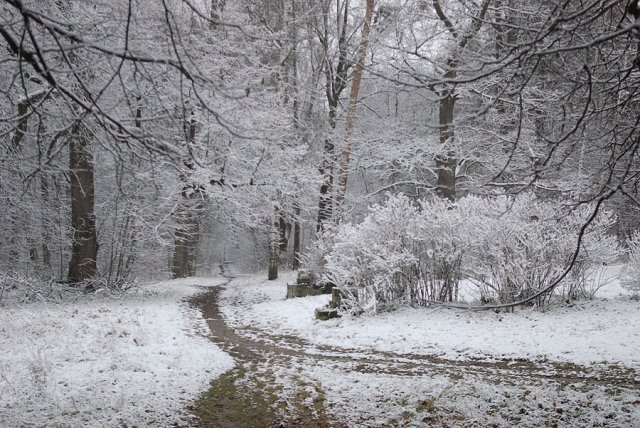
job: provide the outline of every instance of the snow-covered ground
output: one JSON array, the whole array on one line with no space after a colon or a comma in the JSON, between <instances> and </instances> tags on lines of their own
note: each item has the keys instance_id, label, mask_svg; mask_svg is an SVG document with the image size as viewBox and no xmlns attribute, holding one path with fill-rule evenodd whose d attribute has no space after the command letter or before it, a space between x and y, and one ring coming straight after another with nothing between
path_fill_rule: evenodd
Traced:
<instances>
[{"instance_id":1,"label":"snow-covered ground","mask_svg":"<svg viewBox=\"0 0 640 428\"><path fill-rule=\"evenodd\" d=\"M440 355L450 358L525 358L535 360L555 360L588 365L592 363L615 362L636 369L640 368L640 301L633 298L614 280L599 290L594 300L578 302L570 306L553 306L544 313L534 309L518 309L513 313L478 312L439 308L404 309L371 317L351 318L345 317L328 321L315 321L313 310L329 302L329 295L285 300L286 284L295 282L294 273L285 273L278 281L266 281L263 276L246 276L236 278L223 294L223 314L233 325L257 327L268 332L299 336L313 344L404 353Z\"/></svg>"},{"instance_id":2,"label":"snow-covered ground","mask_svg":"<svg viewBox=\"0 0 640 428\"><path fill-rule=\"evenodd\" d=\"M0 309L0 426L73 426L94 427L117 426L170 426L189 422L183 409L205 389L210 381L233 366L233 360L207 339L208 329L198 310L190 307L184 299L200 290L196 286L217 286L224 280L190 278L186 280L169 281L143 286L136 294L117 299L100 295L83 297L77 301L60 303L44 302L20 304L5 298Z\"/></svg>"},{"instance_id":3,"label":"snow-covered ground","mask_svg":"<svg viewBox=\"0 0 640 428\"><path fill-rule=\"evenodd\" d=\"M183 409L207 387L209 381L233 366L233 360L205 337L210 333L199 311L188 306L183 300L200 289L194 286L216 286L225 281L221 278L168 281L142 287L139 292L121 299L97 295L63 303L44 302L20 304L5 297L0 308L0 426L188 426L189 420ZM286 283L294 282L294 273L285 273L279 281L264 281L264 275L237 276L222 294L221 308L226 319L237 327L253 327L239 332L264 337L269 334L297 335L310 343L309 354L320 344L353 349L439 355L461 359L473 357L545 359L580 363L617 362L635 369L640 368L640 301L631 298L615 281L600 291L598 298L569 306L554 306L544 313L530 309L519 309L514 313L470 312L440 308L405 309L368 318L345 318L322 322L314 320L314 310L328 302L329 295L285 300ZM562 384L552 380L517 378L484 378L485 374L455 370L411 376L357 371L355 362L299 358L294 365L277 365L270 359L262 369L274 372L294 396L298 391L297 377L318 388L312 397L322 397L327 410L348 426L428 426L454 422L468 426L536 426L563 423L567 426L627 426L640 418L638 392L628 389L613 394L607 385Z\"/></svg>"},{"instance_id":4,"label":"snow-covered ground","mask_svg":"<svg viewBox=\"0 0 640 428\"><path fill-rule=\"evenodd\" d=\"M363 362L317 358L299 366L284 365L277 368L278 378L285 380L292 370L309 385L315 385L316 395L323 400L326 411L339 422L347 426L377 427L470 426L523 427L556 426L571 427L640 426L640 397L636 388L578 381L565 382L552 376L539 376L523 370L498 369L485 364L486 371L477 370L475 357L484 361L499 358L541 359L588 364L606 361L619 363L637 370L640 366L640 302L628 295L615 280L600 290L596 299L577 303L571 306L553 306L544 313L531 309L517 309L515 313L471 312L438 308L404 309L371 317L315 321L313 311L329 302L329 295L285 300L286 284L295 282L294 273L285 273L278 281L265 281L265 275L237 276L223 292L221 308L227 321L239 328L240 332L262 339L271 334L300 337L309 343L308 354L324 352L317 346L327 345L349 349L342 356L360 353L381 357L371 351L439 355L457 359L456 364L443 363L411 374L373 369L369 372ZM549 365L531 363L530 367L549 367Z\"/></svg>"}]
</instances>

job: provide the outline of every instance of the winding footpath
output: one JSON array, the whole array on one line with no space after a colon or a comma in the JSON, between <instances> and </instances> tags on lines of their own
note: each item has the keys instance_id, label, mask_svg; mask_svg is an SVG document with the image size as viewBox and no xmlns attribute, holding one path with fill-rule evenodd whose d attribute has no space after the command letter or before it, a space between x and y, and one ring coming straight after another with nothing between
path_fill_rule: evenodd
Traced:
<instances>
[{"instance_id":1,"label":"winding footpath","mask_svg":"<svg viewBox=\"0 0 640 428\"><path fill-rule=\"evenodd\" d=\"M312 345L297 337L275 335L255 330L236 331L225 322L219 307L220 286L194 296L190 303L201 310L211 331L213 341L237 361L236 369L213 382L211 389L197 404L194 411L200 418L202 426L225 427L456 426L640 426L640 378L634 370L618 366L580 366L566 363L505 359L452 360L430 355L409 355Z\"/></svg>"}]
</instances>

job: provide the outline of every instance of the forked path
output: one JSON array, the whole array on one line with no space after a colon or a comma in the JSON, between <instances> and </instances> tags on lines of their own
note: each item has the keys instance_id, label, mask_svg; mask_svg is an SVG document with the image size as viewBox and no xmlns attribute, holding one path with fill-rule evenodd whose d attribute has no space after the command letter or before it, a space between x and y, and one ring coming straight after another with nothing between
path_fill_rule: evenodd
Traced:
<instances>
[{"instance_id":1,"label":"forked path","mask_svg":"<svg viewBox=\"0 0 640 428\"><path fill-rule=\"evenodd\" d=\"M226 323L221 313L219 303L220 288L212 288L192 298L191 303L202 311L211 331L213 341L237 361L237 369L212 383L210 392L198 402L195 412L201 418L203 426L231 427L270 426L460 426L511 425L534 426L541 424L551 426L634 426L640 416L640 378L635 370L615 365L581 366L569 363L532 361L519 359L479 359L455 360L429 355L410 355L313 345L298 337L275 335L262 330L236 330Z\"/></svg>"}]
</instances>

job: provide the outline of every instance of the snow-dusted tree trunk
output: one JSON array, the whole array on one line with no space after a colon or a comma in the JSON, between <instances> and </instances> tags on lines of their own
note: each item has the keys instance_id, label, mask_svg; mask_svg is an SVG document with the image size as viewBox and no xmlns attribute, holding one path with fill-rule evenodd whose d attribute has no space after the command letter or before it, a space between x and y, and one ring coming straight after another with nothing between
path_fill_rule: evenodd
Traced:
<instances>
[{"instance_id":1,"label":"snow-dusted tree trunk","mask_svg":"<svg viewBox=\"0 0 640 428\"><path fill-rule=\"evenodd\" d=\"M294 210L293 238L293 248L292 265L292 270L297 270L300 268L301 246L301 225L300 214L301 216L300 208L298 203L296 202Z\"/></svg>"},{"instance_id":2,"label":"snow-dusted tree trunk","mask_svg":"<svg viewBox=\"0 0 640 428\"><path fill-rule=\"evenodd\" d=\"M351 153L351 142L353 134L353 130L357 115L358 99L369 42L369 37L375 0L367 0L366 5L366 9L362 33L358 51L358 59L355 67L348 108L345 132L345 144L341 156L338 180L338 192L336 200L336 208L339 212L344 201L347 185L349 170L349 164Z\"/></svg>"},{"instance_id":3,"label":"snow-dusted tree trunk","mask_svg":"<svg viewBox=\"0 0 640 428\"><path fill-rule=\"evenodd\" d=\"M348 40L347 29L350 8L348 0L342 3L339 0L336 4L336 17L338 40L337 44L338 50L337 64L330 63L330 34L331 28L329 18L331 11L330 3L326 2L323 6L323 32L320 36L320 41L324 52L325 90L328 106L328 116L329 132L336 130L338 109L340 97L347 84L348 73L351 66L348 57ZM322 177L316 232L323 232L325 223L333 217L333 193L336 156L335 144L330 135L325 139L323 155L319 171Z\"/></svg>"},{"instance_id":4,"label":"snow-dusted tree trunk","mask_svg":"<svg viewBox=\"0 0 640 428\"><path fill-rule=\"evenodd\" d=\"M200 218L199 213L203 208L204 202L202 190L196 183L190 183L190 171L194 168L190 162L184 162L187 171L180 176L183 183L181 203L177 213L177 226L175 232L174 250L171 269L173 278L183 278L195 275L197 266L198 244L200 240ZM193 110L190 110L188 121L185 125L188 146L193 147L196 137L196 124Z\"/></svg>"},{"instance_id":5,"label":"snow-dusted tree trunk","mask_svg":"<svg viewBox=\"0 0 640 428\"><path fill-rule=\"evenodd\" d=\"M94 277L97 271L97 260L98 248L94 208L95 200L94 168L93 159L88 140L88 132L82 124L78 123L73 126L69 150L69 162L71 202L71 225L73 230L71 256L69 264L68 278L69 282L74 283L85 281Z\"/></svg>"},{"instance_id":6,"label":"snow-dusted tree trunk","mask_svg":"<svg viewBox=\"0 0 640 428\"><path fill-rule=\"evenodd\" d=\"M222 10L224 6L225 0L211 0L210 7L210 19L209 26L210 30L216 30L222 15Z\"/></svg>"},{"instance_id":7,"label":"snow-dusted tree trunk","mask_svg":"<svg viewBox=\"0 0 640 428\"><path fill-rule=\"evenodd\" d=\"M279 267L280 263L281 246L280 237L281 237L280 230L280 221L281 217L279 208L276 205L274 209L274 216L273 218L271 236L269 245L268 266L268 280L274 280L278 278Z\"/></svg>"},{"instance_id":8,"label":"snow-dusted tree trunk","mask_svg":"<svg viewBox=\"0 0 640 428\"><path fill-rule=\"evenodd\" d=\"M460 61L460 56L470 41L478 32L484 23L485 17L490 4L492 0L483 0L479 13L474 18L468 28L458 29L445 13L438 0L433 0L433 5L438 18L447 29L450 35L455 41L455 45L446 62L446 70L442 77L442 87L437 93L439 97L439 133L442 150L440 154L436 159L437 177L436 192L442 197L453 201L456 197L456 170L458 162L455 151L448 146L452 146L454 141L454 117L456 98L455 89L450 82L457 78Z\"/></svg>"},{"instance_id":9,"label":"snow-dusted tree trunk","mask_svg":"<svg viewBox=\"0 0 640 428\"><path fill-rule=\"evenodd\" d=\"M18 214L12 223L5 226L12 231L9 232L9 261L12 266L17 266L19 262L19 256L22 249L19 244L21 235L26 238L30 262L37 263L40 259L40 249L37 243L37 239L34 235L28 231L32 227L34 222L26 216ZM45 95L45 92L37 91L35 93L26 95L17 103L17 123L8 148L8 155L19 157L25 156L22 150L23 142L29 131L29 117L34 113L33 106L41 101ZM27 177L22 173L20 173L18 179L23 182L27 181ZM42 254L46 266L48 253L42 250ZM33 142L29 140L27 145Z\"/></svg>"},{"instance_id":10,"label":"snow-dusted tree trunk","mask_svg":"<svg viewBox=\"0 0 640 428\"><path fill-rule=\"evenodd\" d=\"M444 152L436 158L437 180L436 190L438 195L452 201L456 200L456 174L457 160L455 151L447 149L447 145L452 145L454 137L454 128L453 124L456 96L452 88L445 88L439 94L440 99L438 108L439 112L439 137ZM455 77L455 71L451 70L444 78L450 78Z\"/></svg>"},{"instance_id":11,"label":"snow-dusted tree trunk","mask_svg":"<svg viewBox=\"0 0 640 428\"><path fill-rule=\"evenodd\" d=\"M197 212L201 205L196 199L201 196L195 193L187 200L183 201L183 205L176 214L178 225L175 233L171 272L173 278L184 278L196 275L197 265L198 246L200 234L200 228L199 217Z\"/></svg>"}]
</instances>

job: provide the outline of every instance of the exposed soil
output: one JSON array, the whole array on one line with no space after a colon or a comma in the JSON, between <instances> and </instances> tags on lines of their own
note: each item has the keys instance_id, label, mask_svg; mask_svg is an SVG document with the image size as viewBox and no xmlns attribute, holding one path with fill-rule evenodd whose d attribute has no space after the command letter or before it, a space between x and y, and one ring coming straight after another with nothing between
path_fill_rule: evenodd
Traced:
<instances>
[{"instance_id":1,"label":"exposed soil","mask_svg":"<svg viewBox=\"0 0 640 428\"><path fill-rule=\"evenodd\" d=\"M338 427L343 425L330 419L325 410L324 395L317 384L300 376L294 370L286 375L286 379L282 379L282 372L276 373L270 367L295 367L306 363L307 355L302 351L279 346L268 342L249 339L240 335L225 323L219 311L218 302L219 288L213 288L206 292L194 296L189 303L201 309L212 333L212 340L236 360L236 368L213 381L210 388L195 404L192 411L200 420L199 426L225 428L248 427ZM289 385L297 385L294 391L283 391Z\"/></svg>"},{"instance_id":2,"label":"exposed soil","mask_svg":"<svg viewBox=\"0 0 640 428\"><path fill-rule=\"evenodd\" d=\"M458 381L470 376L492 385L508 385L523 389L523 398L528 395L526 384L547 385L558 390L568 388L584 391L599 387L614 396L622 391L640 392L640 379L634 370L616 365L586 367L573 364L553 362L538 362L516 359L486 359L451 360L435 356L398 354L321 346L314 346L314 351L309 353L310 344L296 337L273 335L254 330L251 335L243 335L226 324L220 312L218 298L222 288L213 288L191 299L191 304L201 309L211 331L213 341L236 360L237 368L213 381L210 389L195 405L192 411L200 420L200 426L213 427L308 427L378 426L360 421L346 421L327 409L325 393L317 382L301 374L302 368L325 365L339 373L377 374L411 378L439 375ZM403 426L416 418L416 412L424 412L427 416L421 419L424 426L478 425L465 423L464 418L456 414L440 414L434 419L435 405L433 400L424 400L404 419L387 421L388 425ZM553 424L572 421L565 414L546 420ZM520 412L527 414L529 405L534 410L535 403L524 404ZM262 338L254 340L256 333L260 333Z\"/></svg>"}]
</instances>

